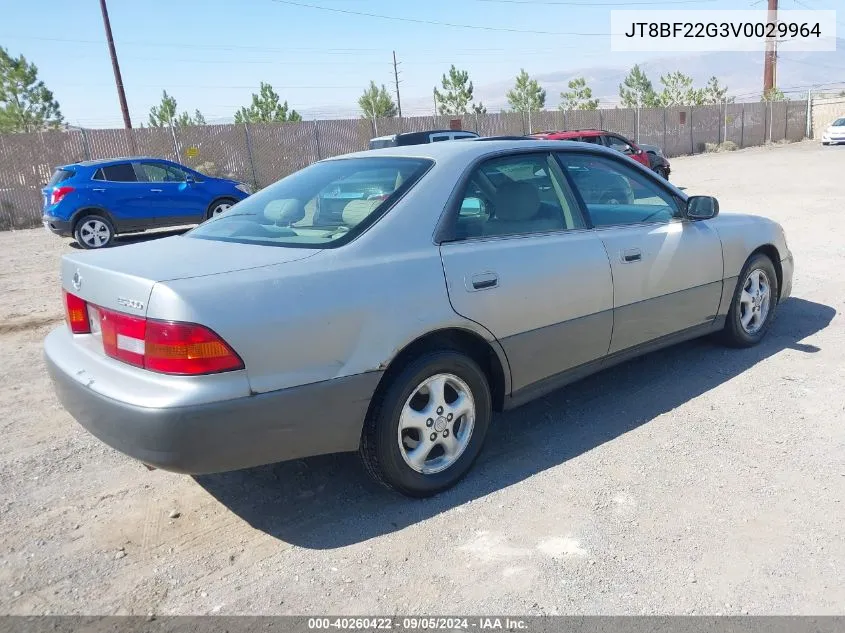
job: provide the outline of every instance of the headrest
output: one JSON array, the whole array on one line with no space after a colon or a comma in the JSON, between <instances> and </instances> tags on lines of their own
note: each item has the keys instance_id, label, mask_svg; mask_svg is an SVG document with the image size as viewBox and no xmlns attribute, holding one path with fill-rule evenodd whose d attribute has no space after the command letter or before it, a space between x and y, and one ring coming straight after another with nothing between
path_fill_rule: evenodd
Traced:
<instances>
[{"instance_id":1,"label":"headrest","mask_svg":"<svg viewBox=\"0 0 845 633\"><path fill-rule=\"evenodd\" d=\"M376 198L372 200L354 200L347 203L342 212L342 221L348 226L353 227L357 225L373 212L383 201Z\"/></svg>"},{"instance_id":2,"label":"headrest","mask_svg":"<svg viewBox=\"0 0 845 633\"><path fill-rule=\"evenodd\" d=\"M303 219L304 215L304 208L301 207L297 199L283 199L269 202L265 207L263 213L266 219L277 225L286 225Z\"/></svg>"},{"instance_id":3,"label":"headrest","mask_svg":"<svg viewBox=\"0 0 845 633\"><path fill-rule=\"evenodd\" d=\"M531 219L538 213L541 201L537 187L529 183L513 181L505 183L498 188L495 199L495 212L497 220L506 221L519 221Z\"/></svg>"}]
</instances>

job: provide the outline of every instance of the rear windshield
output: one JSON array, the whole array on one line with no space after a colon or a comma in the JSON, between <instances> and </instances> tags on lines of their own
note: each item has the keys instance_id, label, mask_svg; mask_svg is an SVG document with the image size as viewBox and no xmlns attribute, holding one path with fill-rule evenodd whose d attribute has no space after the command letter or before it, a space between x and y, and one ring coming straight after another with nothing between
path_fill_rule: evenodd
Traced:
<instances>
[{"instance_id":1,"label":"rear windshield","mask_svg":"<svg viewBox=\"0 0 845 633\"><path fill-rule=\"evenodd\" d=\"M55 170L51 178L48 183L48 186L53 186L57 185L66 180L73 177L75 174L74 170L60 168Z\"/></svg>"},{"instance_id":2,"label":"rear windshield","mask_svg":"<svg viewBox=\"0 0 845 633\"><path fill-rule=\"evenodd\" d=\"M190 237L221 241L295 247L322 248L337 246L350 240L381 216L397 198L414 185L433 163L424 159L387 157L383 158L368 157L328 161L314 164L281 180L236 204L227 211L186 234Z\"/></svg>"},{"instance_id":3,"label":"rear windshield","mask_svg":"<svg viewBox=\"0 0 845 633\"><path fill-rule=\"evenodd\" d=\"M387 139L374 139L369 142L369 149L380 149L389 147L393 147L397 145L395 138L389 138Z\"/></svg>"}]
</instances>

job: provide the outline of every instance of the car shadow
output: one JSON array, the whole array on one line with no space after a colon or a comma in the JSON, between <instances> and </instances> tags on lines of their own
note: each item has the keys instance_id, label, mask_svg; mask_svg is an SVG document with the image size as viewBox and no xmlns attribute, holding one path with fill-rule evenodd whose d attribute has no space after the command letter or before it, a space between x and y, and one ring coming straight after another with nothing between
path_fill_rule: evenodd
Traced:
<instances>
[{"instance_id":1,"label":"car shadow","mask_svg":"<svg viewBox=\"0 0 845 633\"><path fill-rule=\"evenodd\" d=\"M190 230L191 226L187 226L171 229L150 231L139 233L133 233L115 236L108 248L112 248L137 243L150 241L182 234ZM80 250L85 250L75 241L71 241L69 247Z\"/></svg>"},{"instance_id":2,"label":"car shadow","mask_svg":"<svg viewBox=\"0 0 845 633\"><path fill-rule=\"evenodd\" d=\"M395 531L518 482L579 455L632 430L739 375L769 357L788 349L812 355L820 348L800 342L826 327L837 312L831 307L794 297L779 307L777 318L763 343L750 349L726 349L710 338L698 339L641 357L592 376L524 406L496 416L484 449L471 473L454 488L427 500L407 499L370 482L354 453L322 456L234 472L194 477L200 486L253 527L282 540L305 548L326 549L341 547Z\"/></svg>"}]
</instances>

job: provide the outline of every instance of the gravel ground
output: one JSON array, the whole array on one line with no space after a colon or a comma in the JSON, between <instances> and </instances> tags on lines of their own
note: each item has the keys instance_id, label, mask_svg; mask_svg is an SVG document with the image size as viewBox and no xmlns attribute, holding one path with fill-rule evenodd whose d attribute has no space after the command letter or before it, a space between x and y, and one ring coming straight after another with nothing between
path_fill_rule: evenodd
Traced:
<instances>
[{"instance_id":1,"label":"gravel ground","mask_svg":"<svg viewBox=\"0 0 845 633\"><path fill-rule=\"evenodd\" d=\"M845 612L845 352L842 214L841 175L845 169L845 150L805 143L673 159L673 180L693 192L718 195L723 209L765 214L784 224L797 263L793 299L782 305L766 342L751 350L726 350L707 340L695 341L617 367L498 418L477 468L458 488L428 501L409 501L370 484L353 455L322 457L222 475L193 478L143 468L89 436L61 409L49 386L41 358L41 340L61 315L57 259L72 246L40 229L0 234L0 345L3 349L0 386L0 614L387 614L391 613L632 614L840 614Z\"/></svg>"}]
</instances>

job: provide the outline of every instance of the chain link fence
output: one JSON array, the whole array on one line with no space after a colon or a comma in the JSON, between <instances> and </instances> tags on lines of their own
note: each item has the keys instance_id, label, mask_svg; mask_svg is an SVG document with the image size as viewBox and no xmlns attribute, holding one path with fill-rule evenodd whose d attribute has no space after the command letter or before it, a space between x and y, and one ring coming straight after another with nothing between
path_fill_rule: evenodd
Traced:
<instances>
[{"instance_id":1,"label":"chain link fence","mask_svg":"<svg viewBox=\"0 0 845 633\"><path fill-rule=\"evenodd\" d=\"M132 156L149 156L174 160L209 175L235 179L261 188L320 159L366 149L371 138L405 132L450 128L458 118L462 129L474 131L483 136L518 135L554 130L603 129L621 134L637 142L660 146L669 157L704 152L707 146L731 141L741 148L785 140L796 141L804 138L807 125L807 101L767 103L721 104L705 106L640 109L603 109L592 111L544 111L528 113L468 114L458 117L443 116L379 119L324 120L284 123L213 125L171 128L93 129L0 135L0 230L31 228L41 223L42 189L56 166L87 160Z\"/></svg>"}]
</instances>

